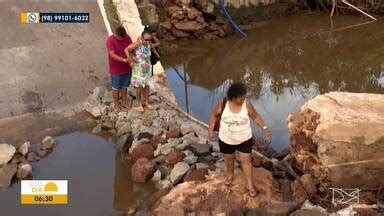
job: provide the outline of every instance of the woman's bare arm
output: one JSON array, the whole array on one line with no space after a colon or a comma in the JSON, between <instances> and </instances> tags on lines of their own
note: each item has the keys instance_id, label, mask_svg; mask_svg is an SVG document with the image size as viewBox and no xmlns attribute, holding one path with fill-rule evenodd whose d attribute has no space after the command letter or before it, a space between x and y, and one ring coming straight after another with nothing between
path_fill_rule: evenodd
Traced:
<instances>
[{"instance_id":1,"label":"woman's bare arm","mask_svg":"<svg viewBox=\"0 0 384 216\"><path fill-rule=\"evenodd\" d=\"M158 47L160 44L160 40L155 36L154 35L153 39L155 42L156 43L152 43L152 48Z\"/></svg>"},{"instance_id":2,"label":"woman's bare arm","mask_svg":"<svg viewBox=\"0 0 384 216\"><path fill-rule=\"evenodd\" d=\"M132 52L139 47L140 43L141 42L137 41L133 43L131 43L128 47L127 46L124 50L125 53L129 62L131 63L135 62L134 58L131 55Z\"/></svg>"},{"instance_id":3,"label":"woman's bare arm","mask_svg":"<svg viewBox=\"0 0 384 216\"><path fill-rule=\"evenodd\" d=\"M213 135L215 123L219 114L222 112L221 109L223 101L221 99L221 101L217 103L215 107L211 113L210 119L209 121L208 134L208 138L211 140L213 137Z\"/></svg>"},{"instance_id":4,"label":"woman's bare arm","mask_svg":"<svg viewBox=\"0 0 384 216\"><path fill-rule=\"evenodd\" d=\"M261 117L257 112L253 105L247 100L246 101L246 105L248 112L249 115L252 120L261 128L262 128L264 133L268 139L269 140L271 140L272 137L270 132L268 128Z\"/></svg>"}]
</instances>

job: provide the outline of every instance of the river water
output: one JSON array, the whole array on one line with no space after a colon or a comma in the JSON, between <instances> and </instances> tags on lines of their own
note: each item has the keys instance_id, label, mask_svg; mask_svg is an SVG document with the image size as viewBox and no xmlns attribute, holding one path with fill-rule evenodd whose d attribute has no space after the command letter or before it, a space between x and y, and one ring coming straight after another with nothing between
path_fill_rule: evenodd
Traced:
<instances>
[{"instance_id":1,"label":"river water","mask_svg":"<svg viewBox=\"0 0 384 216\"><path fill-rule=\"evenodd\" d=\"M248 32L248 37L241 40L238 36L212 41L191 41L179 42L180 51L175 55L163 56L162 62L165 68L169 83L181 107L203 121L207 122L212 108L217 101L223 96L229 80L240 80L247 84L250 99L273 133L272 147L279 151L289 145L289 136L286 124L288 114L297 110L301 105L314 96L331 91L339 91L384 93L384 25L381 21L356 27L346 27L365 22L365 18L346 16L336 18L332 26L327 15L314 14L279 19L264 23L255 30ZM118 215L131 205L137 205L144 209L148 207L147 198L155 190L152 184L134 184L130 179L130 162L115 152L113 141L109 138L101 137L84 132L76 132L56 137L58 145L52 154L38 162L33 163L33 179L42 180L66 179L69 183L69 205L59 206L29 206L20 204L20 182L16 182L11 188L0 190L0 215L10 216L29 215L93 215L97 216ZM260 131L254 130L260 135Z\"/></svg>"},{"instance_id":2,"label":"river water","mask_svg":"<svg viewBox=\"0 0 384 216\"><path fill-rule=\"evenodd\" d=\"M338 16L331 23L328 14L300 15L278 19L261 24L258 28L248 32L248 37L241 39L237 36L211 41L186 41L178 44L181 51L176 55L163 57L162 63L165 68L169 83L181 107L203 121L208 122L210 113L214 105L224 94L230 80L242 81L247 85L249 92L249 97L257 110L270 128L273 135L272 147L278 151L288 146L289 142L289 135L286 123L287 116L316 95L334 91L364 92L371 93L384 93L384 23L380 21L368 24L364 24L368 19L355 16ZM255 133L261 137L261 132L255 128Z\"/></svg>"},{"instance_id":3,"label":"river water","mask_svg":"<svg viewBox=\"0 0 384 216\"><path fill-rule=\"evenodd\" d=\"M20 182L17 182L7 189L0 190L0 215L4 216L37 215L48 216L89 215L98 216L121 215L129 207L135 205L145 210L148 206L146 200L155 189L152 183L144 184L136 184L131 181L130 176L130 161L116 153L112 140L92 135L85 132L77 132L56 137L58 145L51 154L37 162L32 163L33 169L33 179L38 180L68 180L68 205L56 205L52 206L34 205L20 205Z\"/></svg>"}]
</instances>

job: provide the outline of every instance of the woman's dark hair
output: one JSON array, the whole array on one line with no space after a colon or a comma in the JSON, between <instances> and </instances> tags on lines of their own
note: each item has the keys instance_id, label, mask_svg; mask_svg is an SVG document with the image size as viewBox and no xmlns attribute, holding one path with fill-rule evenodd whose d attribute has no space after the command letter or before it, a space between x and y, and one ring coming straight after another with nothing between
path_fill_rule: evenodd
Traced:
<instances>
[{"instance_id":1,"label":"woman's dark hair","mask_svg":"<svg viewBox=\"0 0 384 216\"><path fill-rule=\"evenodd\" d=\"M117 28L116 26L115 33L116 35L120 37L125 37L127 33L126 32L125 28L122 26L118 26Z\"/></svg>"},{"instance_id":2,"label":"woman's dark hair","mask_svg":"<svg viewBox=\"0 0 384 216\"><path fill-rule=\"evenodd\" d=\"M148 27L146 26L145 26L143 31L141 35L142 37L146 34L148 34L152 35L152 33L150 32Z\"/></svg>"},{"instance_id":3,"label":"woman's dark hair","mask_svg":"<svg viewBox=\"0 0 384 216\"><path fill-rule=\"evenodd\" d=\"M245 96L247 94L247 90L245 85L243 83L239 82L233 82L229 88L228 88L227 92L227 96L228 100L232 100L233 99L241 96Z\"/></svg>"},{"instance_id":4,"label":"woman's dark hair","mask_svg":"<svg viewBox=\"0 0 384 216\"><path fill-rule=\"evenodd\" d=\"M157 27L153 25L146 25L144 29L144 30L148 30L151 34L154 33L158 32L157 31Z\"/></svg>"}]
</instances>

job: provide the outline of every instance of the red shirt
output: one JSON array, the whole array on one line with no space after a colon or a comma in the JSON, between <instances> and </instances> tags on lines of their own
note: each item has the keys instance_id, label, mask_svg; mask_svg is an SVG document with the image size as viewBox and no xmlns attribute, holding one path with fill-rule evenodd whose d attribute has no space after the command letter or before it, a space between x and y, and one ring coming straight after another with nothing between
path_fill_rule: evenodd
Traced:
<instances>
[{"instance_id":1,"label":"red shirt","mask_svg":"<svg viewBox=\"0 0 384 216\"><path fill-rule=\"evenodd\" d=\"M127 57L124 51L125 48L132 43L131 39L127 34L125 38L121 39L123 40L119 40L113 35L112 35L107 38L106 42L107 52L108 50L109 70L110 74L118 75L125 74L131 71L131 68L129 64L130 63L126 63L118 61L112 58L109 54L109 52L113 50L118 56L125 58Z\"/></svg>"}]
</instances>

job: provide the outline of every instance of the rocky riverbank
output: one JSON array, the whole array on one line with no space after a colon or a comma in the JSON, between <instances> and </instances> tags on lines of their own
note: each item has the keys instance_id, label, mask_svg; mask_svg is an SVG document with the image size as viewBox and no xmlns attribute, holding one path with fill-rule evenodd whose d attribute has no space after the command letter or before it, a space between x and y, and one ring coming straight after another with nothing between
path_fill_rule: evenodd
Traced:
<instances>
[{"instance_id":1,"label":"rocky riverbank","mask_svg":"<svg viewBox=\"0 0 384 216\"><path fill-rule=\"evenodd\" d=\"M154 103L154 110L147 110L142 114L132 108L128 113L114 114L110 112L112 105L112 99L109 91L99 86L90 96L85 104L89 112L98 118L98 125L94 130L95 134L105 129L114 135L117 141L115 148L133 162L131 177L133 181L144 183L152 180L159 190L151 199L153 203L151 211L153 215L159 215L172 214L176 215L191 214L217 214L236 215L245 212L249 215L265 214L270 215L286 215L292 213L296 215L310 214L327 215L328 211L336 211L331 204L330 191L322 185L322 179L310 172L303 172L300 168L300 162L293 150L293 158L287 151L277 154L259 143L254 149L253 155L254 177L258 194L257 198L250 198L246 191L246 182L240 168L239 160L236 161L236 177L233 184L229 187L223 186L225 166L222 155L219 151L217 142L208 142L207 137L207 129L170 105L165 98L155 93L151 96ZM373 191L364 191L360 199L361 203L370 204L378 204ZM134 101L134 95L131 91L131 101Z\"/></svg>"},{"instance_id":2,"label":"rocky riverbank","mask_svg":"<svg viewBox=\"0 0 384 216\"><path fill-rule=\"evenodd\" d=\"M26 142L20 146L16 149L14 145L6 144L0 144L0 188L5 188L10 187L13 182L24 179L28 179L32 177L32 163L38 161L43 158L47 156L52 152L56 145L55 140L51 137L47 135L36 148L32 148L30 142Z\"/></svg>"},{"instance_id":3,"label":"rocky riverbank","mask_svg":"<svg viewBox=\"0 0 384 216\"><path fill-rule=\"evenodd\" d=\"M137 3L141 18L144 25L152 25L159 26L159 34L162 39L171 41L179 39L199 39L212 40L224 37L233 33L233 29L220 11L218 1L210 0L206 1L196 0L163 0L159 1L143 0L138 0ZM227 1L225 3L232 16L236 19L243 30L254 28L258 26L258 22L267 20L275 16L280 16L287 13L293 5L290 1L257 0L247 1Z\"/></svg>"}]
</instances>

